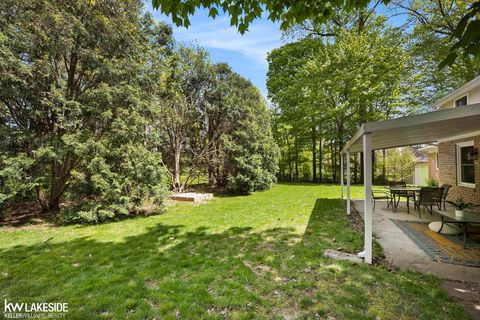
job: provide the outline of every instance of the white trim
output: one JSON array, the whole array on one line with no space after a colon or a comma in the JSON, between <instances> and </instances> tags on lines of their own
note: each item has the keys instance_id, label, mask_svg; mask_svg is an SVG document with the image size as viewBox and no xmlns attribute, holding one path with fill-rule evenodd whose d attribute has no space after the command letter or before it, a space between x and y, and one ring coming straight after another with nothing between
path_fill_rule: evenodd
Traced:
<instances>
[{"instance_id":1,"label":"white trim","mask_svg":"<svg viewBox=\"0 0 480 320\"><path fill-rule=\"evenodd\" d=\"M365 133L363 136L363 144L364 174L364 250L365 254L364 258L364 262L371 264L372 262L373 251L372 244L372 218L373 214L372 203L372 138L370 133Z\"/></svg>"},{"instance_id":2,"label":"white trim","mask_svg":"<svg viewBox=\"0 0 480 320\"><path fill-rule=\"evenodd\" d=\"M480 131L475 131L470 133L456 136L454 136L447 138L443 139L439 139L438 142L439 143L447 142L457 140L474 137L475 136L480 136Z\"/></svg>"},{"instance_id":3,"label":"white trim","mask_svg":"<svg viewBox=\"0 0 480 320\"><path fill-rule=\"evenodd\" d=\"M460 142L456 144L456 159L457 179L457 185L459 186L471 188L476 188L475 183L471 183L463 182L461 180L461 154L460 149L464 147L468 147L473 146L474 148L474 141L472 140L470 141Z\"/></svg>"},{"instance_id":4,"label":"white trim","mask_svg":"<svg viewBox=\"0 0 480 320\"><path fill-rule=\"evenodd\" d=\"M457 107L456 104L457 101L465 97L467 98L467 102L466 105L460 106L458 107L462 107L467 106L470 104L469 93L470 92L466 92L466 94L462 94L462 95L454 99L453 100L453 108L456 108Z\"/></svg>"},{"instance_id":5,"label":"white trim","mask_svg":"<svg viewBox=\"0 0 480 320\"><path fill-rule=\"evenodd\" d=\"M340 170L341 174L340 178L341 184L341 199L344 199L344 175L343 154L344 153L340 152Z\"/></svg>"},{"instance_id":6,"label":"white trim","mask_svg":"<svg viewBox=\"0 0 480 320\"><path fill-rule=\"evenodd\" d=\"M451 108L415 115L374 122L364 123L360 127L350 140L346 143L343 150L344 152L348 149L352 152L361 152L361 138L364 133L372 133L372 147L374 150L386 148L390 148L409 145L417 145L437 142L441 139L449 139L449 131L452 136L458 135L469 134L473 131L477 131L480 126L480 103L460 108ZM397 137L391 138L392 133L396 131L405 133L405 137ZM448 128L444 127L448 124Z\"/></svg>"},{"instance_id":7,"label":"white trim","mask_svg":"<svg viewBox=\"0 0 480 320\"><path fill-rule=\"evenodd\" d=\"M454 97L457 96L464 94L466 92L474 90L474 89L480 85L480 75L469 82L465 84L459 88L446 95L434 103L434 106L440 107Z\"/></svg>"},{"instance_id":8,"label":"white trim","mask_svg":"<svg viewBox=\"0 0 480 320\"><path fill-rule=\"evenodd\" d=\"M347 169L346 167L347 181L347 190L346 188L347 196L347 215L350 215L351 213L351 202L350 185L351 183L350 178L351 180L350 174L351 176L350 167L351 166L350 159L350 153L348 150L346 153L346 163Z\"/></svg>"},{"instance_id":9,"label":"white trim","mask_svg":"<svg viewBox=\"0 0 480 320\"><path fill-rule=\"evenodd\" d=\"M439 168L438 161L439 163L439 154L437 151L435 154L434 152L435 165L435 169L438 170Z\"/></svg>"}]
</instances>

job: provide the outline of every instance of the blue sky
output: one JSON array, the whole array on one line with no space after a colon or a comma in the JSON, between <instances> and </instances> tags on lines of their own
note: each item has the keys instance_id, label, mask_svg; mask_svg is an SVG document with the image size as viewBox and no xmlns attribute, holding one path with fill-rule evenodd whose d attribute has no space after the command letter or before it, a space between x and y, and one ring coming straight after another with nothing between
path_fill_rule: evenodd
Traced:
<instances>
[{"instance_id":1,"label":"blue sky","mask_svg":"<svg viewBox=\"0 0 480 320\"><path fill-rule=\"evenodd\" d=\"M175 26L169 17L152 8L151 1L146 0L145 4L148 11L152 13L155 19L172 25L175 39L180 42L195 43L207 49L213 62L227 62L234 71L251 80L260 90L263 96L267 99L266 78L268 64L266 59L268 52L284 44L281 38L280 23L274 23L264 18L256 20L251 24L248 31L242 36L236 28L229 25L230 18L219 10L219 15L214 19L208 16L208 10L198 10L190 20L191 24L188 29ZM405 16L397 16L390 20L391 25L399 26L405 22ZM385 14L388 10L381 5L377 8L377 12Z\"/></svg>"},{"instance_id":2,"label":"blue sky","mask_svg":"<svg viewBox=\"0 0 480 320\"><path fill-rule=\"evenodd\" d=\"M250 25L249 30L243 35L239 34L236 28L230 26L228 17L220 12L219 16L214 20L208 16L208 11L204 10L199 10L191 19L191 24L188 29L181 27L177 27L172 23L171 19L152 8L151 1L146 1L147 10L153 14L154 18L158 21L164 21L173 27L175 40L183 42L195 42L207 49L213 62L226 62L231 66L234 71L251 80L253 84L257 86L265 97L267 96L266 81L266 75L268 68L268 64L266 58L269 51L282 45L281 34L279 23L274 23L264 18L255 21Z\"/></svg>"}]
</instances>

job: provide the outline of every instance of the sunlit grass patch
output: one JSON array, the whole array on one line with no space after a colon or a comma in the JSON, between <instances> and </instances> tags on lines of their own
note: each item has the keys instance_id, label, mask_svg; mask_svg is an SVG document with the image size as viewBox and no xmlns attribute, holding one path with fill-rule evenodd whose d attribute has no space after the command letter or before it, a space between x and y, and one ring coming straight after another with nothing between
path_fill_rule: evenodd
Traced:
<instances>
[{"instance_id":1,"label":"sunlit grass patch","mask_svg":"<svg viewBox=\"0 0 480 320\"><path fill-rule=\"evenodd\" d=\"M345 214L345 202L338 199L338 187L308 184L284 184L274 186L271 190L238 197L221 197L200 206L184 204L169 207L160 215L89 227L68 226L44 230L12 231L0 233L0 287L2 298L18 302L60 301L69 302L69 319L143 319L147 318L176 319L243 319L324 318L331 316L340 319L468 319L463 312L440 287L436 278L410 272L390 271L382 265L373 266L333 260L323 257L322 250L341 247L346 251L354 252L362 250L364 236L352 230Z\"/></svg>"}]
</instances>

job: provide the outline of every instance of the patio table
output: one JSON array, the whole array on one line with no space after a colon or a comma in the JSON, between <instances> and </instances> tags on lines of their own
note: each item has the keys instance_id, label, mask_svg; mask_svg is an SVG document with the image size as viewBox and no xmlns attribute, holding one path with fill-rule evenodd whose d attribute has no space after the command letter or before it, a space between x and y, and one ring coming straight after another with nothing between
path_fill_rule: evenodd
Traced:
<instances>
[{"instance_id":1,"label":"patio table","mask_svg":"<svg viewBox=\"0 0 480 320\"><path fill-rule=\"evenodd\" d=\"M393 197L393 210L396 211L402 195L408 195L409 193L413 193L418 192L422 189L420 187L406 186L392 186L391 188L390 186L390 191ZM407 211L409 214L409 197L407 197ZM394 200L396 199L396 195L398 195L398 201Z\"/></svg>"},{"instance_id":2,"label":"patio table","mask_svg":"<svg viewBox=\"0 0 480 320\"><path fill-rule=\"evenodd\" d=\"M463 248L466 248L467 243L468 239L468 231L467 224L480 224L480 213L476 213L472 211L465 211L462 217L456 216L455 211L451 209L445 211L437 210L433 212L438 213L441 217L442 224L438 232L440 233L445 223L455 223L461 225L461 230L463 234Z\"/></svg>"}]
</instances>

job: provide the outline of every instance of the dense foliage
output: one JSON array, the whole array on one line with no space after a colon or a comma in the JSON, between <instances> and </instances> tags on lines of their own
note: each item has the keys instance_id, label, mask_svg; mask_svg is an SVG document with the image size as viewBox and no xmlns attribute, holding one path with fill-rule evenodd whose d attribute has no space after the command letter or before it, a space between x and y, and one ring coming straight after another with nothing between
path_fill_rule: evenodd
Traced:
<instances>
[{"instance_id":1,"label":"dense foliage","mask_svg":"<svg viewBox=\"0 0 480 320\"><path fill-rule=\"evenodd\" d=\"M97 222L138 211L147 203L161 203L168 193L169 175L175 192L184 189L192 178L210 170L213 185L227 185L233 190L246 192L269 187L274 179L276 155L270 127L270 116L259 92L252 84L230 70L227 65L212 65L203 50L179 45L174 41L170 27L155 22L143 9L141 0L109 1L7 0L0 4L0 193L0 205L10 202L35 199L44 211L64 211L63 218L72 221Z\"/></svg>"},{"instance_id":2,"label":"dense foliage","mask_svg":"<svg viewBox=\"0 0 480 320\"><path fill-rule=\"evenodd\" d=\"M166 89L159 88L153 93L159 101L158 123L154 127L161 139L159 145L172 177L172 185L175 191L183 191L195 179L207 176L210 186L226 187L235 192L247 192L268 188L275 179L277 153L271 130L272 118L257 88L234 72L225 64L210 64L206 58L206 53L200 49L181 47L169 57L169 65L165 83Z\"/></svg>"},{"instance_id":3,"label":"dense foliage","mask_svg":"<svg viewBox=\"0 0 480 320\"><path fill-rule=\"evenodd\" d=\"M214 19L221 11L230 17L230 24L236 27L241 34L245 33L253 21L264 16L274 22L279 22L282 29L287 30L293 26L311 22L316 26L331 22L338 22L336 14L341 10L347 17L357 10L364 11L368 8L372 11L379 7L391 5L405 9L422 24L429 24L432 30L441 30L442 35L456 40L449 45L449 54L442 59L437 65L441 67L454 65L460 56L467 58L480 56L480 22L478 18L480 14L480 1L446 0L432 1L410 0L406 1L388 0L348 0L344 1L334 0L306 0L300 1L278 0L246 0L242 1L230 0L152 0L152 5L163 13L171 16L174 23L178 26L188 27L190 23L189 17L194 14L196 10L203 8L208 10L208 15ZM432 7L439 10L444 19L443 21L432 23L428 16ZM449 13L453 10L460 11L459 19L450 19ZM368 13L364 17L368 18ZM393 13L397 15L402 13Z\"/></svg>"},{"instance_id":4,"label":"dense foliage","mask_svg":"<svg viewBox=\"0 0 480 320\"><path fill-rule=\"evenodd\" d=\"M406 27L391 27L386 16L375 14L375 8L359 10L350 13L336 12L331 15L331 21L319 24L314 21L307 21L288 30L284 36L294 41L270 52L267 85L270 97L276 108L275 136L281 151L279 179L288 181L310 179L324 181L339 181L340 161L339 152L361 123L432 110L437 99L480 74L480 58L466 55L460 58L450 67L439 70L438 66L448 54L453 41L447 31L458 22L468 4L461 2L447 6L441 1L413 1L392 4L397 14L407 14L411 23ZM398 179L399 173L386 164L393 161L395 152L378 151L373 156L376 183ZM362 182L362 157L355 153L352 160L353 182ZM393 157L390 162L385 158Z\"/></svg>"}]
</instances>

